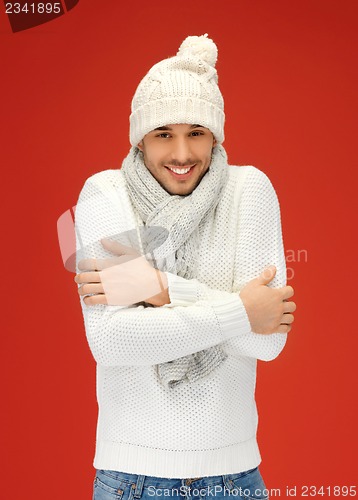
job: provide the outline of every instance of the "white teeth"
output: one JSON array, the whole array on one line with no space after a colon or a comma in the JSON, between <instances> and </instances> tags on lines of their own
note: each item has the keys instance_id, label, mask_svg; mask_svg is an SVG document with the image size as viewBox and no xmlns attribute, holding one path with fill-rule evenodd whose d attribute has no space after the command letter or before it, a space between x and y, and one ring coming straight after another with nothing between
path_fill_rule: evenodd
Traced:
<instances>
[{"instance_id":1,"label":"white teeth","mask_svg":"<svg viewBox=\"0 0 358 500\"><path fill-rule=\"evenodd\" d=\"M172 168L168 167L170 170L178 174L184 174L188 173L191 167L190 167L187 169L180 169Z\"/></svg>"}]
</instances>

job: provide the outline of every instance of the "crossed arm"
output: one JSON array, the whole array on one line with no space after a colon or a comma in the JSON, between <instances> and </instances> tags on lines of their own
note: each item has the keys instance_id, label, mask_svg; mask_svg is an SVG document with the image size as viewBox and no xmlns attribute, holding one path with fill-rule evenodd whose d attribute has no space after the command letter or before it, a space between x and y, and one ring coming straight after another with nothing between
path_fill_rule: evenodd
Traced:
<instances>
[{"instance_id":1,"label":"crossed arm","mask_svg":"<svg viewBox=\"0 0 358 500\"><path fill-rule=\"evenodd\" d=\"M94 305L98 304L126 306L136 304L143 301L156 307L160 307L171 303L168 288L168 274L152 267L145 258L131 248L112 240L104 239L100 242L110 252L118 256L106 259L85 259L79 262L78 266L80 270L92 269L76 275L74 280L81 285L77 291L87 305ZM265 268L261 274L246 285L239 294L249 318L252 331L256 333L266 334L275 333L287 333L291 328L295 306L293 302L287 302L293 294L292 286L287 286L277 289L265 286L274 278L277 269L273 266ZM209 287L204 287L205 291L211 293Z\"/></svg>"},{"instance_id":2,"label":"crossed arm","mask_svg":"<svg viewBox=\"0 0 358 500\"><path fill-rule=\"evenodd\" d=\"M76 211L77 242L88 239L84 233L86 229L92 232L93 242L87 249L83 258L76 263L81 272L74 279L80 285L79 289L87 336L93 355L100 364L112 365L157 364L195 352L232 339L239 353L265 359L272 359L284 345L287 333L291 328L295 304L288 300L293 294L293 288L285 286L285 271L278 202L271 184L263 173L255 169L251 175L260 177L259 189L263 213L271 220L262 220L258 217L255 223L243 229L249 232L248 237L255 246L264 238L272 237L272 230L276 233L270 252L263 244L262 255L256 255L256 262L238 245L237 253L238 265L248 267L246 283L233 283L237 290L232 293L212 289L196 280L188 280L156 270L136 251L129 246L109 241L99 242L106 235L101 228L114 225L121 215L113 208L106 214L100 210L92 214L92 225L87 224L88 213L80 208L97 188L88 180L82 191ZM278 271L269 268L270 262L276 265ZM272 351L272 345L276 346L273 354L267 355L268 350ZM248 192L247 196L254 198L256 193ZM155 307L143 307L143 301ZM245 258L251 261L245 263ZM242 204L249 207L249 203Z\"/></svg>"}]
</instances>

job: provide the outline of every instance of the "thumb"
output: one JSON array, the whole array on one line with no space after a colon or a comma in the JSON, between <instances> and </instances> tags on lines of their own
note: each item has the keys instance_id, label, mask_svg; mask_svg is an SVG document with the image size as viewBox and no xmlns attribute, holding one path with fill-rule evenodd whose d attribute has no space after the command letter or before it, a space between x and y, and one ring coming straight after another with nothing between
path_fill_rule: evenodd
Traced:
<instances>
[{"instance_id":1,"label":"thumb","mask_svg":"<svg viewBox=\"0 0 358 500\"><path fill-rule=\"evenodd\" d=\"M277 270L275 266L273 265L266 267L261 273L258 278L259 285L260 284L267 285L274 277L276 273Z\"/></svg>"}]
</instances>

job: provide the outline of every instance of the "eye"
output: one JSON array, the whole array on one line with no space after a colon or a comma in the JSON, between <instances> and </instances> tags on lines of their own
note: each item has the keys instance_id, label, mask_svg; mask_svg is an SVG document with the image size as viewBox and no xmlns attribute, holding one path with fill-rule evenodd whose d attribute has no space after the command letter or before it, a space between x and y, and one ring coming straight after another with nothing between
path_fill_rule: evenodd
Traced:
<instances>
[{"instance_id":1,"label":"eye","mask_svg":"<svg viewBox=\"0 0 358 500\"><path fill-rule=\"evenodd\" d=\"M161 133L157 135L156 136L156 137L163 138L169 138L170 136L170 134L166 132L162 132L164 133Z\"/></svg>"},{"instance_id":2,"label":"eye","mask_svg":"<svg viewBox=\"0 0 358 500\"><path fill-rule=\"evenodd\" d=\"M198 130L199 131L195 131L191 132L191 135L195 137L200 136L205 134L203 132Z\"/></svg>"}]
</instances>

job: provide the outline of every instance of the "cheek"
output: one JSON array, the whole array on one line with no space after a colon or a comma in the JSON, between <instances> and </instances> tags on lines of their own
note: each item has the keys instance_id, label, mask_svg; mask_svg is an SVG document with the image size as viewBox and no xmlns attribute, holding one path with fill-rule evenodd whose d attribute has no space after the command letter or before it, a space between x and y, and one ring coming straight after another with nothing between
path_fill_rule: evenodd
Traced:
<instances>
[{"instance_id":1,"label":"cheek","mask_svg":"<svg viewBox=\"0 0 358 500\"><path fill-rule=\"evenodd\" d=\"M147 166L151 169L153 169L160 168L163 163L163 158L157 154L158 155L151 153L153 154L147 155L146 155L144 159L145 161L146 166Z\"/></svg>"},{"instance_id":2,"label":"cheek","mask_svg":"<svg viewBox=\"0 0 358 500\"><path fill-rule=\"evenodd\" d=\"M212 154L213 144L211 140L206 140L205 142L203 141L199 146L198 144L197 152L204 158L210 158Z\"/></svg>"},{"instance_id":3,"label":"cheek","mask_svg":"<svg viewBox=\"0 0 358 500\"><path fill-rule=\"evenodd\" d=\"M201 157L204 163L210 163L212 156L212 149L211 147L209 148L205 148L205 150L201 152Z\"/></svg>"},{"instance_id":4,"label":"cheek","mask_svg":"<svg viewBox=\"0 0 358 500\"><path fill-rule=\"evenodd\" d=\"M153 166L161 165L164 161L165 163L166 152L166 148L162 146L160 148L151 146L150 144L150 147L147 146L144 150L144 157L147 163L149 163Z\"/></svg>"}]
</instances>

